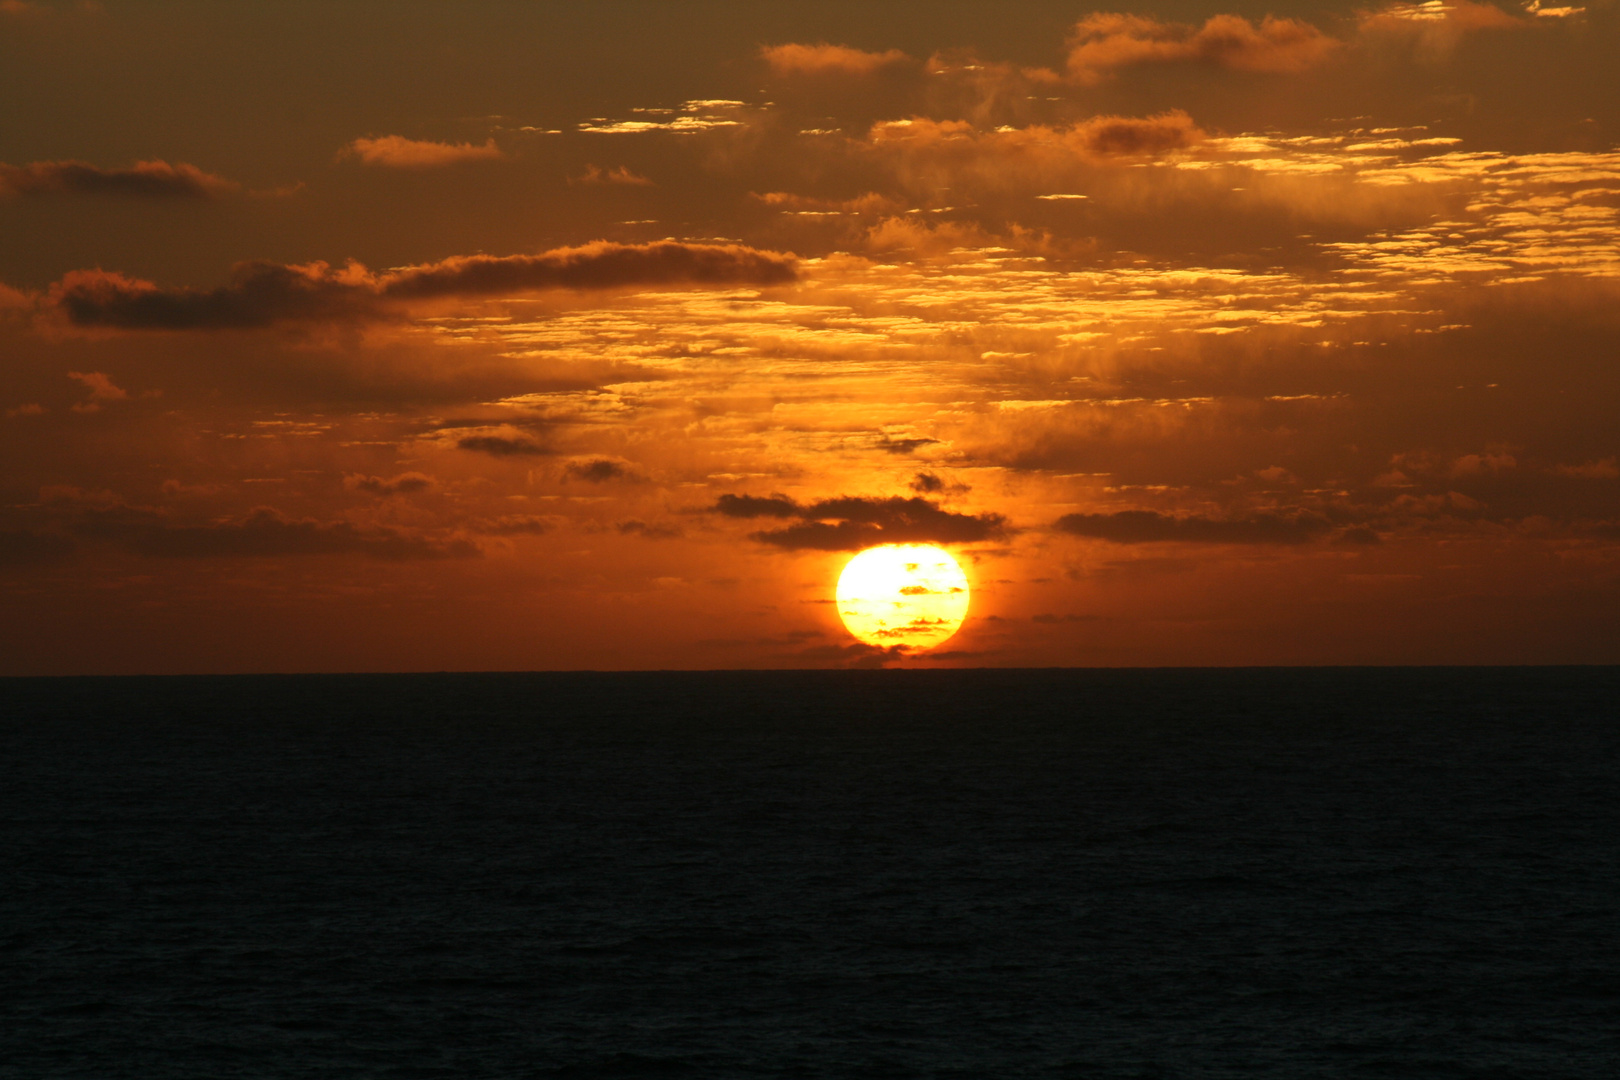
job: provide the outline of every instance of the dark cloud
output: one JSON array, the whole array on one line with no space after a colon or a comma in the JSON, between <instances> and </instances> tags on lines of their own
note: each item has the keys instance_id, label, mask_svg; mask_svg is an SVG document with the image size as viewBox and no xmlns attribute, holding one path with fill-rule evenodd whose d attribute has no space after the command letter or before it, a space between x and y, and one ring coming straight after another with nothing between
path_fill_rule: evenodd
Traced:
<instances>
[{"instance_id":1,"label":"dark cloud","mask_svg":"<svg viewBox=\"0 0 1620 1080\"><path fill-rule=\"evenodd\" d=\"M79 531L91 536L110 540L137 554L161 558L257 557L353 554L388 560L412 560L478 556L478 547L463 539L444 541L391 528L361 529L347 522L322 522L310 519L290 519L272 508L258 507L242 519L190 526L175 526L149 521L128 521L110 517L84 522Z\"/></svg>"},{"instance_id":2,"label":"dark cloud","mask_svg":"<svg viewBox=\"0 0 1620 1080\"><path fill-rule=\"evenodd\" d=\"M104 169L79 161L34 162L24 166L0 164L0 195L105 195L160 199L209 199L239 187L234 183L185 163L172 164L157 160L138 162L128 169Z\"/></svg>"},{"instance_id":3,"label":"dark cloud","mask_svg":"<svg viewBox=\"0 0 1620 1080\"><path fill-rule=\"evenodd\" d=\"M896 439L884 434L878 444L878 448L890 453L902 455L912 453L923 446L938 443L937 439L922 437Z\"/></svg>"},{"instance_id":4,"label":"dark cloud","mask_svg":"<svg viewBox=\"0 0 1620 1080\"><path fill-rule=\"evenodd\" d=\"M857 550L885 543L968 543L1005 536L1009 530L1004 516L997 514L970 515L946 511L928 499L895 497L883 498L843 497L801 505L779 494L766 498L750 496L722 495L713 510L729 517L799 517L803 523L778 530L753 533L753 539L790 550Z\"/></svg>"},{"instance_id":5,"label":"dark cloud","mask_svg":"<svg viewBox=\"0 0 1620 1080\"><path fill-rule=\"evenodd\" d=\"M533 256L462 256L381 276L381 292L390 298L412 299L554 289L606 289L627 286L674 284L721 285L745 284L760 285L783 284L797 279L793 257L736 244L694 244L671 241L633 245L601 241L579 247L560 249Z\"/></svg>"},{"instance_id":6,"label":"dark cloud","mask_svg":"<svg viewBox=\"0 0 1620 1080\"><path fill-rule=\"evenodd\" d=\"M1287 518L1271 515L1260 515L1244 519L1216 520L1196 516L1174 517L1150 511L1133 510L1107 514L1069 514L1054 523L1058 530L1072 535L1096 538L1118 543L1177 542L1210 543L1267 543L1294 544L1306 542L1326 529L1327 523L1308 517Z\"/></svg>"},{"instance_id":7,"label":"dark cloud","mask_svg":"<svg viewBox=\"0 0 1620 1080\"><path fill-rule=\"evenodd\" d=\"M21 530L0 530L0 567L37 563L67 556L75 550L75 546L71 540L59 535Z\"/></svg>"},{"instance_id":8,"label":"dark cloud","mask_svg":"<svg viewBox=\"0 0 1620 1080\"><path fill-rule=\"evenodd\" d=\"M360 474L351 474L345 477L344 486L351 490L358 490L385 496L425 490L435 482L431 477L415 472L408 472L392 478L385 478Z\"/></svg>"},{"instance_id":9,"label":"dark cloud","mask_svg":"<svg viewBox=\"0 0 1620 1080\"><path fill-rule=\"evenodd\" d=\"M1095 13L1079 21L1072 34L1067 65L1069 77L1083 84L1094 84L1118 68L1148 64L1204 63L1253 72L1298 73L1320 64L1342 48L1342 44L1310 24L1298 20L1268 16L1256 24L1236 15L1213 15L1200 28L1132 14Z\"/></svg>"},{"instance_id":10,"label":"dark cloud","mask_svg":"<svg viewBox=\"0 0 1620 1080\"><path fill-rule=\"evenodd\" d=\"M594 483L600 483L626 478L632 475L626 463L607 458L600 458L584 461L571 462L564 468L564 478L582 480Z\"/></svg>"},{"instance_id":11,"label":"dark cloud","mask_svg":"<svg viewBox=\"0 0 1620 1080\"><path fill-rule=\"evenodd\" d=\"M456 442L458 448L502 457L543 455L550 452L544 447L528 439L491 435L464 436Z\"/></svg>"},{"instance_id":12,"label":"dark cloud","mask_svg":"<svg viewBox=\"0 0 1620 1080\"><path fill-rule=\"evenodd\" d=\"M798 651L793 655L804 660L823 662L842 662L851 667L860 668L878 668L890 660L905 659L909 647L903 644L884 647L856 642L844 645L827 644L809 647Z\"/></svg>"},{"instance_id":13,"label":"dark cloud","mask_svg":"<svg viewBox=\"0 0 1620 1080\"><path fill-rule=\"evenodd\" d=\"M453 257L439 262L374 274L356 262L337 269L322 261L297 266L253 260L235 265L226 285L214 289L166 288L114 272L83 270L70 272L51 288L48 301L76 326L175 330L261 327L284 321L356 319L386 317L399 302L486 296L554 289L589 290L651 285L770 285L794 281L797 274L792 256L735 245L665 242L635 245L601 242L534 255Z\"/></svg>"},{"instance_id":14,"label":"dark cloud","mask_svg":"<svg viewBox=\"0 0 1620 1080\"><path fill-rule=\"evenodd\" d=\"M958 494L971 490L970 486L957 482L949 482L934 473L925 471L917 473L908 486L913 490L921 494L936 494L948 492Z\"/></svg>"},{"instance_id":15,"label":"dark cloud","mask_svg":"<svg viewBox=\"0 0 1620 1080\"><path fill-rule=\"evenodd\" d=\"M615 527L618 532L624 535L637 535L647 539L668 539L677 538L683 535L682 530L672 524L650 523L637 519L627 519L617 523Z\"/></svg>"}]
</instances>

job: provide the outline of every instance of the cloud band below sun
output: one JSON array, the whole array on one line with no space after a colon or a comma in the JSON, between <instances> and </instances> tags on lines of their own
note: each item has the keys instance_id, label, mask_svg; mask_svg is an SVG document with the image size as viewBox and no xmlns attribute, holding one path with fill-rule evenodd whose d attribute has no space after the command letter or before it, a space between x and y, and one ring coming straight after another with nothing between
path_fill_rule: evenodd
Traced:
<instances>
[{"instance_id":1,"label":"cloud band below sun","mask_svg":"<svg viewBox=\"0 0 1620 1080\"><path fill-rule=\"evenodd\" d=\"M794 281L797 275L793 256L739 245L662 242L632 245L605 241L533 255L464 256L377 274L354 262L337 269L324 262L294 265L257 261L237 264L227 284L213 289L161 286L114 272L84 270L67 273L48 293L47 304L76 326L133 329L184 330L260 327L284 321L386 318L402 302L531 292L552 289L597 290L655 285L774 285Z\"/></svg>"}]
</instances>

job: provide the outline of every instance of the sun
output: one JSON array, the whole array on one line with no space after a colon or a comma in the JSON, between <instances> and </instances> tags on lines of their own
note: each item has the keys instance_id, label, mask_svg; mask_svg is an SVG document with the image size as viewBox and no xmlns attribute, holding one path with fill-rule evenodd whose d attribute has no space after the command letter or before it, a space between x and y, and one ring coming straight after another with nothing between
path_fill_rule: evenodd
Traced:
<instances>
[{"instance_id":1,"label":"sun","mask_svg":"<svg viewBox=\"0 0 1620 1080\"><path fill-rule=\"evenodd\" d=\"M905 645L908 651L922 651L934 648L953 636L963 623L968 610L970 594L967 578L953 556L937 546L909 544L874 547L860 552L845 565L836 587L836 607L848 631L862 642L882 647Z\"/></svg>"}]
</instances>

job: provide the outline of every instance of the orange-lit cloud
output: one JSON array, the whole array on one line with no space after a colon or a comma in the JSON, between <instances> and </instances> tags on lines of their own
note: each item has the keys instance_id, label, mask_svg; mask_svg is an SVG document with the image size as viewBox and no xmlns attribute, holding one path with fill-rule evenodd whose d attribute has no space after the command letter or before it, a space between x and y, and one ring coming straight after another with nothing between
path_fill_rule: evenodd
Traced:
<instances>
[{"instance_id":1,"label":"orange-lit cloud","mask_svg":"<svg viewBox=\"0 0 1620 1080\"><path fill-rule=\"evenodd\" d=\"M795 279L792 257L742 246L668 242L634 245L601 242L581 247L558 249L538 255L464 256L377 274L354 262L338 270L323 262L293 266L263 262L242 263L233 269L229 284L214 289L166 288L116 273L94 270L69 272L50 290L48 302L75 326L172 330L258 327L285 321L381 317L390 302L488 296L551 289L609 289L643 285L780 284Z\"/></svg>"},{"instance_id":2,"label":"orange-lit cloud","mask_svg":"<svg viewBox=\"0 0 1620 1080\"><path fill-rule=\"evenodd\" d=\"M1236 15L1214 15L1201 26L1165 22L1149 17L1119 13L1096 13L1081 20L1071 32L1066 67L1068 77L1084 85L1094 85L1121 68L1149 64L1204 63L1250 72L1297 73L1321 64L1341 48L1343 44L1307 22L1267 15L1258 24Z\"/></svg>"},{"instance_id":3,"label":"orange-lit cloud","mask_svg":"<svg viewBox=\"0 0 1620 1080\"><path fill-rule=\"evenodd\" d=\"M976 40L948 19L906 27L906 56L885 47L893 15L850 23L835 40L878 42L877 51L757 42L819 39L792 21L733 40L731 60L684 82L676 64L650 83L612 70L543 101L471 79L446 100L510 144L501 167L409 184L382 168L309 169L307 130L239 96L229 103L273 129L243 158L239 132L187 126L186 156L310 181L300 200L229 199L205 214L66 198L7 198L0 331L0 592L9 615L5 670L72 669L87 626L143 663L297 667L782 666L919 662L849 644L827 599L848 550L899 539L956 545L973 580L974 613L939 663L1065 664L1613 660L1620 592L1620 455L1614 422L1620 318L1620 164L1605 73L1614 22L1458 2L1300 20L1090 15L1070 43L1015 4L994 38ZM431 132L449 116L362 91L328 150L368 123ZM60 154L123 162L127 147L65 105Z\"/></svg>"},{"instance_id":4,"label":"orange-lit cloud","mask_svg":"<svg viewBox=\"0 0 1620 1080\"><path fill-rule=\"evenodd\" d=\"M100 372L83 373L69 370L67 377L79 382L89 391L89 401L75 403L72 407L75 411L86 412L98 410L103 402L126 400L129 395L121 388L115 385L112 380L106 373Z\"/></svg>"},{"instance_id":5,"label":"orange-lit cloud","mask_svg":"<svg viewBox=\"0 0 1620 1080\"><path fill-rule=\"evenodd\" d=\"M158 199L210 199L238 189L238 184L188 164L154 160L138 162L126 169L108 169L77 161L48 161L19 166L0 163L0 195L38 196L45 195L100 195Z\"/></svg>"},{"instance_id":6,"label":"orange-lit cloud","mask_svg":"<svg viewBox=\"0 0 1620 1080\"><path fill-rule=\"evenodd\" d=\"M569 184L640 186L652 186L653 182L646 177L632 172L628 167L623 165L607 170L590 163L583 175L569 179Z\"/></svg>"},{"instance_id":7,"label":"orange-lit cloud","mask_svg":"<svg viewBox=\"0 0 1620 1080\"><path fill-rule=\"evenodd\" d=\"M506 156L491 137L484 144L462 143L447 143L409 139L402 136L393 135L373 138L358 138L343 149L342 156L356 156L364 164L384 167L414 169L441 167L463 162L499 160Z\"/></svg>"},{"instance_id":8,"label":"orange-lit cloud","mask_svg":"<svg viewBox=\"0 0 1620 1080\"><path fill-rule=\"evenodd\" d=\"M902 204L896 199L873 192L847 199L817 197L778 191L751 195L763 204L787 213L806 216L865 215L893 212L902 208Z\"/></svg>"},{"instance_id":9,"label":"orange-lit cloud","mask_svg":"<svg viewBox=\"0 0 1620 1080\"><path fill-rule=\"evenodd\" d=\"M1034 125L1022 128L1004 127L984 132L965 121L940 121L922 118L883 122L874 126L868 138L876 147L900 147L915 153L966 154L1063 161L1147 156L1189 147L1206 137L1185 111L1173 110L1147 117L1098 116L1061 127Z\"/></svg>"},{"instance_id":10,"label":"orange-lit cloud","mask_svg":"<svg viewBox=\"0 0 1620 1080\"><path fill-rule=\"evenodd\" d=\"M838 45L820 44L811 45L790 43L781 45L761 47L761 55L775 73L785 75L867 75L884 68L908 62L912 59L900 50L891 49L878 53Z\"/></svg>"}]
</instances>

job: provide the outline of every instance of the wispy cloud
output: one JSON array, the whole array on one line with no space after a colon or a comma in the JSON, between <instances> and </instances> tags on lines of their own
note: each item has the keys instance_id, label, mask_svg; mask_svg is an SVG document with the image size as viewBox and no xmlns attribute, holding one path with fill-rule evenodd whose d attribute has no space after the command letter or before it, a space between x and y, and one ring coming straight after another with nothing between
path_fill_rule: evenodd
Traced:
<instances>
[{"instance_id":1,"label":"wispy cloud","mask_svg":"<svg viewBox=\"0 0 1620 1080\"><path fill-rule=\"evenodd\" d=\"M915 61L897 48L876 53L839 45L790 43L760 48L761 55L774 72L781 75L868 75L887 67Z\"/></svg>"},{"instance_id":2,"label":"wispy cloud","mask_svg":"<svg viewBox=\"0 0 1620 1080\"><path fill-rule=\"evenodd\" d=\"M556 289L594 290L653 285L772 285L795 280L793 257L738 245L693 244L668 241L638 245L602 242L533 255L463 256L376 274L353 262L337 269L324 262L296 265L252 261L234 267L229 284L213 289L167 288L112 272L89 270L68 273L49 291L48 304L75 326L129 329L212 329L260 327L283 321L331 320L382 317L400 303L451 298L487 297Z\"/></svg>"},{"instance_id":3,"label":"wispy cloud","mask_svg":"<svg viewBox=\"0 0 1620 1080\"><path fill-rule=\"evenodd\" d=\"M141 161L125 169L107 169L79 161L38 161L21 166L0 163L0 196L90 195L156 199L185 199L208 200L238 189L238 184L185 163L172 164L161 160Z\"/></svg>"},{"instance_id":4,"label":"wispy cloud","mask_svg":"<svg viewBox=\"0 0 1620 1080\"><path fill-rule=\"evenodd\" d=\"M506 156L492 137L482 144L437 142L411 139L396 135L371 138L358 138L346 146L339 156L354 156L366 165L410 169L436 168L466 162L501 160Z\"/></svg>"}]
</instances>

